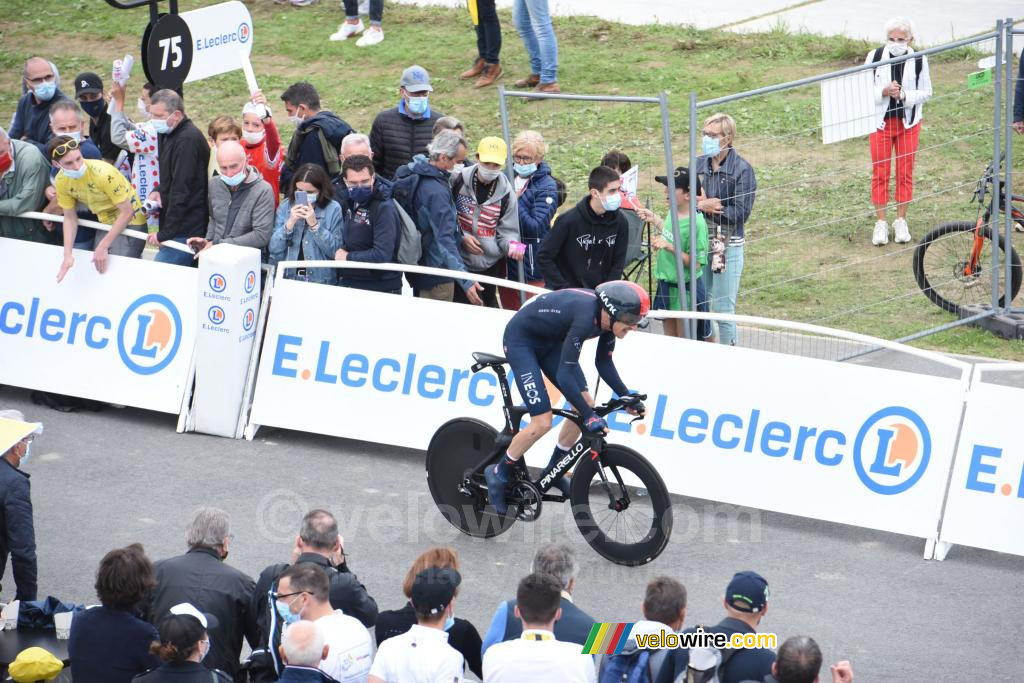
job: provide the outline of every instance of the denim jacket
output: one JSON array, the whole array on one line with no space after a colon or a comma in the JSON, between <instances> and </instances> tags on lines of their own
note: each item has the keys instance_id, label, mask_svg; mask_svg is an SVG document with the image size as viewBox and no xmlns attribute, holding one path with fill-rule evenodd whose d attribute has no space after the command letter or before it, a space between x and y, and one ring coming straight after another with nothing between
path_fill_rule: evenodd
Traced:
<instances>
[{"instance_id":1,"label":"denim jacket","mask_svg":"<svg viewBox=\"0 0 1024 683\"><path fill-rule=\"evenodd\" d=\"M292 201L286 198L281 203L276 214L275 228L269 244L270 264L276 266L278 262L298 259L300 244L302 244L303 260L334 260L334 256L341 243L343 222L341 209L338 203L332 200L323 208L315 205L314 210L319 226L316 231L308 230L304 220L297 220L290 234L285 231L285 224L291 212ZM337 284L337 269L318 268L307 270L304 278L294 269L288 269L285 274L286 279L302 279L323 284Z\"/></svg>"}]
</instances>

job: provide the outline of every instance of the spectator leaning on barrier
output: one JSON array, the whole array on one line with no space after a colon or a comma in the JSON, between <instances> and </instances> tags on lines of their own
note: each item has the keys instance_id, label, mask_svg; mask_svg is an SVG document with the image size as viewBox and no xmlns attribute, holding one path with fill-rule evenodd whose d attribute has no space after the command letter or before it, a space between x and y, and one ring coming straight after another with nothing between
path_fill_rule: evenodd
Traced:
<instances>
[{"instance_id":1,"label":"spectator leaning on barrier","mask_svg":"<svg viewBox=\"0 0 1024 683\"><path fill-rule=\"evenodd\" d=\"M320 669L341 683L353 683L365 681L371 665L373 649L369 632L359 620L332 607L329 601L329 579L323 568L312 563L305 562L293 564L278 577L277 587L274 593L276 610L286 624L285 632L300 620L315 622L323 629L325 644L329 646L329 654L319 665Z\"/></svg>"},{"instance_id":2,"label":"spectator leaning on barrier","mask_svg":"<svg viewBox=\"0 0 1024 683\"><path fill-rule=\"evenodd\" d=\"M581 198L574 208L560 215L540 247L538 258L546 286L551 289L582 288L591 289L604 282L620 279L624 270L628 243L628 227L625 217L618 211L621 201L619 172L605 166L599 166L591 171L588 180L589 195Z\"/></svg>"},{"instance_id":3,"label":"spectator leaning on barrier","mask_svg":"<svg viewBox=\"0 0 1024 683\"><path fill-rule=\"evenodd\" d=\"M209 223L205 237L191 237L187 242L198 258L199 252L215 244L231 244L265 250L270 241L275 219L273 190L256 169L248 165L245 150L239 142L225 141L217 149L216 156L220 172L209 180Z\"/></svg>"},{"instance_id":4,"label":"spectator leaning on barrier","mask_svg":"<svg viewBox=\"0 0 1024 683\"><path fill-rule=\"evenodd\" d=\"M743 683L818 683L820 670L823 659L819 646L812 638L805 636L794 636L789 638L779 646L776 658L772 665L770 674L761 679L744 681ZM844 660L830 666L832 683L852 683L854 677L849 661Z\"/></svg>"},{"instance_id":5,"label":"spectator leaning on barrier","mask_svg":"<svg viewBox=\"0 0 1024 683\"><path fill-rule=\"evenodd\" d=\"M404 191L409 190L409 211L422 235L422 255L419 265L464 272L466 267L460 255L458 243L462 238L457 223L455 204L450 185L450 177L458 156L464 158L466 151L466 141L455 131L444 131L433 140L428 149L429 159L415 162L407 177L395 178L394 191L401 202ZM417 296L437 300L454 301L454 284L451 279L438 276L408 273L407 277ZM458 283L471 303L482 304L479 294L482 289L481 284L461 279Z\"/></svg>"},{"instance_id":6,"label":"spectator leaning on barrier","mask_svg":"<svg viewBox=\"0 0 1024 683\"><path fill-rule=\"evenodd\" d=\"M559 641L585 644L595 621L592 617L574 604L572 594L575 587L578 570L578 563L575 554L570 547L564 544L547 543L536 551L532 565L532 571L553 576L561 585L561 616L555 624L554 631L555 636ZM515 614L516 600L510 600L500 604L483 639L482 650L485 654L489 648L497 643L518 639L522 633L522 624Z\"/></svg>"},{"instance_id":7,"label":"spectator leaning on barrier","mask_svg":"<svg viewBox=\"0 0 1024 683\"><path fill-rule=\"evenodd\" d=\"M872 164L871 198L876 210L877 219L872 236L872 243L878 247L889 242L889 226L886 220L886 207L888 202L891 160L894 150L896 158L896 175L895 200L897 204L897 218L892 224L895 243L906 243L912 240L906 220L908 206L913 197L913 165L919 142L924 102L931 98L932 92L927 56L919 55L901 62L878 67L874 69L875 118L876 130L869 137L869 148ZM868 53L865 64L913 54L913 29L909 19L893 18L886 23L886 44Z\"/></svg>"},{"instance_id":8,"label":"spectator leaning on barrier","mask_svg":"<svg viewBox=\"0 0 1024 683\"><path fill-rule=\"evenodd\" d=\"M378 173L388 179L393 178L399 167L410 162L416 155L425 153L433 135L433 127L442 114L431 109L428 96L433 90L428 72L420 65L412 65L404 70L400 79L400 100L397 106L377 113L371 126L370 143Z\"/></svg>"},{"instance_id":9,"label":"spectator leaning on barrier","mask_svg":"<svg viewBox=\"0 0 1024 683\"><path fill-rule=\"evenodd\" d=\"M449 568L429 567L416 574L411 586L411 601L417 620L408 630L381 643L367 683L438 683L443 682L462 683L464 668L463 656L449 643L448 631L454 620L455 603L461 578L457 570Z\"/></svg>"},{"instance_id":10,"label":"spectator leaning on barrier","mask_svg":"<svg viewBox=\"0 0 1024 683\"><path fill-rule=\"evenodd\" d=\"M141 117L141 123L136 124L130 120L124 111L125 89L115 82L112 86L111 95L114 105L114 112L111 118L111 140L132 156L131 171L131 183L146 211L149 231L154 234L158 229L159 206L149 204L149 192L157 190L158 185L159 165L158 135L152 123L148 121L148 107L149 97L155 86L147 83L143 86L142 93L137 102L137 115ZM140 257L146 244L141 240L126 238L130 240L126 256Z\"/></svg>"},{"instance_id":11,"label":"spectator leaning on barrier","mask_svg":"<svg viewBox=\"0 0 1024 683\"><path fill-rule=\"evenodd\" d=\"M117 161L121 151L120 147L114 144L111 137L111 117L107 110L107 103L104 97L103 84L102 79L96 74L92 72L83 72L75 77L75 96L82 109L89 118L89 136L99 149L103 159L113 164Z\"/></svg>"},{"instance_id":12,"label":"spectator leaning on barrier","mask_svg":"<svg viewBox=\"0 0 1024 683\"><path fill-rule=\"evenodd\" d=\"M55 103L67 98L59 88L57 73L52 63L42 58L32 57L27 60L23 69L23 84L26 91L20 98L8 133L12 139L29 142L37 147L40 152L45 152L45 147L52 136L49 118L50 107Z\"/></svg>"},{"instance_id":13,"label":"spectator leaning on barrier","mask_svg":"<svg viewBox=\"0 0 1024 683\"><path fill-rule=\"evenodd\" d=\"M242 112L243 144L249 165L257 170L272 188L275 210L279 203L281 170L284 156L280 136L263 92L258 90L252 94L252 100L244 105Z\"/></svg>"},{"instance_id":14,"label":"spectator leaning on barrier","mask_svg":"<svg viewBox=\"0 0 1024 683\"><path fill-rule=\"evenodd\" d=\"M50 128L54 136L66 135L74 139L78 144L83 159L102 160L102 155L98 147L90 140L83 138L84 115L75 102L66 99L54 103L50 110ZM44 209L45 213L63 215L64 209L57 203L55 181L60 168L55 161L51 161L50 184L45 191L48 202ZM96 229L83 227L77 230L75 248L86 250L92 250L97 240ZM95 221L99 218L82 203L77 208L78 216L83 219ZM48 228L52 227L52 223L44 221L44 227Z\"/></svg>"},{"instance_id":15,"label":"spectator leaning on barrier","mask_svg":"<svg viewBox=\"0 0 1024 683\"><path fill-rule=\"evenodd\" d=\"M517 267L523 270L523 278L526 283L540 287L545 285L538 258L538 253L540 246L550 230L552 220L558 207L558 189L550 168L544 159L549 147L539 132L527 130L517 135L512 144L514 177L513 186L517 196L518 216L521 240L527 246L520 263L509 268L509 279L518 279ZM519 292L512 290L502 290L502 307L508 309L519 310Z\"/></svg>"},{"instance_id":16,"label":"spectator leaning on barrier","mask_svg":"<svg viewBox=\"0 0 1024 683\"><path fill-rule=\"evenodd\" d=\"M72 250L78 229L78 215L74 209L81 202L101 221L112 226L96 244L92 259L98 272L105 273L109 248L127 226L145 226L146 219L138 198L127 179L111 165L101 160L85 160L79 150L79 143L69 136L59 136L49 141L48 150L51 159L61 168L55 180L57 204L63 209L64 256L56 281L61 282L75 261Z\"/></svg>"},{"instance_id":17,"label":"spectator leaning on barrier","mask_svg":"<svg viewBox=\"0 0 1024 683\"><path fill-rule=\"evenodd\" d=\"M42 423L25 423L23 414L16 410L2 410L0 414L0 448L5 449L0 460L0 506L3 527L0 534L0 578L5 572L10 557L16 590L14 599L24 602L37 599L37 563L33 513L29 481L30 475L21 470L30 460L32 444L36 436L42 433Z\"/></svg>"},{"instance_id":18,"label":"spectator leaning on barrier","mask_svg":"<svg viewBox=\"0 0 1024 683\"><path fill-rule=\"evenodd\" d=\"M219 669L233 676L238 669L243 636L253 648L257 643L256 617L250 610L254 582L250 577L225 563L233 536L230 532L230 517L226 511L212 507L200 507L193 514L188 526L186 539L189 549L185 554L156 563L157 583L144 609L144 619L158 626L163 641L164 632L160 622L175 604L190 602L204 612L213 615L220 624L209 633L210 643L204 663L208 669Z\"/></svg>"},{"instance_id":19,"label":"spectator leaning on barrier","mask_svg":"<svg viewBox=\"0 0 1024 683\"><path fill-rule=\"evenodd\" d=\"M514 0L513 9L513 21L528 53L530 64L530 76L515 82L516 87L536 88L538 92L559 93L560 89L558 82L558 48L550 13L548 0Z\"/></svg>"},{"instance_id":20,"label":"spectator leaning on barrier","mask_svg":"<svg viewBox=\"0 0 1024 683\"><path fill-rule=\"evenodd\" d=\"M705 216L708 222L712 269L711 295L712 301L711 310L717 313L734 314L744 262L744 227L751 214L756 195L757 184L753 168L733 148L736 127L733 118L726 114L716 113L706 119L703 126L702 155L697 160L697 171L703 185L705 198L698 201L697 207ZM737 339L736 325L732 322L718 322L718 342L735 346ZM716 259L715 255L724 253L724 258Z\"/></svg>"},{"instance_id":21,"label":"spectator leaning on barrier","mask_svg":"<svg viewBox=\"0 0 1024 683\"><path fill-rule=\"evenodd\" d=\"M101 561L96 576L95 589L101 605L76 613L71 626L68 650L74 683L129 683L133 677L159 666L161 661L150 652L150 646L160 638L153 625L137 618L132 612L155 585L155 569L141 545L136 543L107 553Z\"/></svg>"},{"instance_id":22,"label":"spectator leaning on barrier","mask_svg":"<svg viewBox=\"0 0 1024 683\"><path fill-rule=\"evenodd\" d=\"M497 644L485 652L483 662L484 680L488 683L518 683L524 681L559 681L565 683L586 683L596 681L595 665L591 655L582 654L580 644L559 641L553 631L562 614L560 603L561 587L555 577L542 573L533 573L522 579L518 584L515 615L522 623L522 634L520 638Z\"/></svg>"},{"instance_id":23,"label":"spectator leaning on barrier","mask_svg":"<svg viewBox=\"0 0 1024 683\"><path fill-rule=\"evenodd\" d=\"M321 109L320 95L310 83L298 82L287 88L281 95L289 120L296 128L287 150L281 175L281 185L289 185L296 170L307 162L322 166L331 178L337 177L340 172L339 151L342 139L353 131L351 126L331 111Z\"/></svg>"},{"instance_id":24,"label":"spectator leaning on barrier","mask_svg":"<svg viewBox=\"0 0 1024 683\"><path fill-rule=\"evenodd\" d=\"M209 165L210 149L203 134L186 115L184 101L175 91L164 89L153 93L149 107L151 123L158 135L159 160L158 191L150 191L149 200L159 204L159 231L149 235L149 243L155 246L163 242L173 241L184 245L189 237L199 237L205 234L209 220L207 170ZM154 261L190 266L194 263L191 253L161 246Z\"/></svg>"},{"instance_id":25,"label":"spectator leaning on barrier","mask_svg":"<svg viewBox=\"0 0 1024 683\"><path fill-rule=\"evenodd\" d=\"M399 214L390 198L389 186L380 184L375 176L373 163L368 156L353 155L347 157L343 163L343 176L347 189L347 199L344 207L345 223L342 233L341 245L333 257L339 261L374 263L394 263L401 230ZM342 286L397 294L401 294L401 273L397 271L361 270L342 268L338 272L339 282Z\"/></svg>"},{"instance_id":26,"label":"spectator leaning on barrier","mask_svg":"<svg viewBox=\"0 0 1024 683\"><path fill-rule=\"evenodd\" d=\"M358 619L365 627L373 626L378 614L377 604L348 567L336 519L327 510L315 509L308 512L304 517L292 551L292 564L309 563L317 565L327 573L330 585L329 594L330 606ZM276 601L270 594L278 591L278 578L291 564L279 563L267 567L261 572L252 595L250 611L258 616L259 644L253 648L252 663L253 681L274 681L282 667L279 657L279 647L284 618L277 612Z\"/></svg>"},{"instance_id":27,"label":"spectator leaning on barrier","mask_svg":"<svg viewBox=\"0 0 1024 683\"><path fill-rule=\"evenodd\" d=\"M402 609L384 611L379 614L375 627L375 634L378 647L386 640L407 632L418 620L417 612L412 602L412 589L418 575L428 568L449 569L458 572L460 568L458 556L455 550L449 547L434 547L420 554L410 567L403 582L403 592L409 601ZM482 642L478 631L472 623L459 617L444 621L444 630L447 634L447 643L465 658L466 666L478 677L482 677Z\"/></svg>"},{"instance_id":28,"label":"spectator leaning on barrier","mask_svg":"<svg viewBox=\"0 0 1024 683\"><path fill-rule=\"evenodd\" d=\"M506 276L506 258L521 262L524 252L521 244L517 244L520 237L518 206L512 184L502 170L507 162L507 146L500 137L483 137L479 143L476 156L477 163L451 176L452 190L455 199L458 223L461 233L460 254L469 272L498 278ZM481 298L487 307L498 308L497 285L483 283ZM470 303L463 290L454 290L454 300L461 303Z\"/></svg>"},{"instance_id":29,"label":"spectator leaning on barrier","mask_svg":"<svg viewBox=\"0 0 1024 683\"><path fill-rule=\"evenodd\" d=\"M288 628L282 638L280 649L280 656L285 665L280 677L276 680L282 683L333 683L334 679L323 672L317 667L330 655L330 647L326 644L323 630L316 622L306 621L299 621Z\"/></svg>"},{"instance_id":30,"label":"spectator leaning on barrier","mask_svg":"<svg viewBox=\"0 0 1024 683\"><path fill-rule=\"evenodd\" d=\"M314 164L306 164L298 169L276 213L275 225L269 245L269 263L276 266L280 261L311 260L332 260L340 243L344 220L341 207L333 198L332 186L323 168ZM285 270L285 278L333 285L337 283L337 268L292 268ZM307 199L302 200L303 193Z\"/></svg>"},{"instance_id":31,"label":"spectator leaning on barrier","mask_svg":"<svg viewBox=\"0 0 1024 683\"><path fill-rule=\"evenodd\" d=\"M19 214L39 210L45 201L44 193L49 184L49 164L45 156L31 143L10 139L4 128L0 128L0 237L52 244L57 243L58 235L52 230L47 230L39 220L16 218Z\"/></svg>"}]
</instances>

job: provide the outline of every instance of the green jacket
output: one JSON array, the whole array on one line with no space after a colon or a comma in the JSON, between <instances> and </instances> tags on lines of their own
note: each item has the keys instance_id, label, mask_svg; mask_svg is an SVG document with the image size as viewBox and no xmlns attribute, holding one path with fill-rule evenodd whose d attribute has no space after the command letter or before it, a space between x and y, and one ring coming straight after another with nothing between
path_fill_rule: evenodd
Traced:
<instances>
[{"instance_id":1,"label":"green jacket","mask_svg":"<svg viewBox=\"0 0 1024 683\"><path fill-rule=\"evenodd\" d=\"M47 231L39 220L16 218L18 214L31 211L38 211L46 202L44 192L49 180L49 165L44 156L33 144L17 140L10 140L11 150L14 160L14 168L0 182L0 236L37 242L55 244L59 242L59 230Z\"/></svg>"}]
</instances>

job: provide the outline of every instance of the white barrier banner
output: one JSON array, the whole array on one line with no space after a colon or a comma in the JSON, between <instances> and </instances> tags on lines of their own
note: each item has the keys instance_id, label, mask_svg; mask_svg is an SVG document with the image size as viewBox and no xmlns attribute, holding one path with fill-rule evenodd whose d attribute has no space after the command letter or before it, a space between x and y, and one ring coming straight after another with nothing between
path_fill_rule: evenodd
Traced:
<instances>
[{"instance_id":1,"label":"white barrier banner","mask_svg":"<svg viewBox=\"0 0 1024 683\"><path fill-rule=\"evenodd\" d=\"M635 332L617 344L615 360L627 387L649 394L647 420L631 425L625 412L610 417L611 439L635 448L655 463L671 492L934 539L963 401L960 381L675 339ZM282 280L274 290L251 422L422 449L439 426L455 416L475 416L501 428L500 394L494 372L470 373L471 351L499 353L507 312ZM551 448L538 445L529 457L531 464L545 465ZM592 379L594 340L583 348L584 368Z\"/></svg>"},{"instance_id":2,"label":"white barrier banner","mask_svg":"<svg viewBox=\"0 0 1024 683\"><path fill-rule=\"evenodd\" d=\"M970 393L952 476L940 538L941 542L965 545L1024 556L1024 424L1007 410L1012 406L1019 406L1024 399L1024 391L1018 388L986 383L975 383Z\"/></svg>"},{"instance_id":3,"label":"white barrier banner","mask_svg":"<svg viewBox=\"0 0 1024 683\"><path fill-rule=\"evenodd\" d=\"M76 263L60 285L55 278L62 259L62 248L0 237L4 268L0 268L0 383L176 414L181 410L196 335L196 270L111 255L107 272L99 275L91 261L91 252L75 250Z\"/></svg>"}]
</instances>

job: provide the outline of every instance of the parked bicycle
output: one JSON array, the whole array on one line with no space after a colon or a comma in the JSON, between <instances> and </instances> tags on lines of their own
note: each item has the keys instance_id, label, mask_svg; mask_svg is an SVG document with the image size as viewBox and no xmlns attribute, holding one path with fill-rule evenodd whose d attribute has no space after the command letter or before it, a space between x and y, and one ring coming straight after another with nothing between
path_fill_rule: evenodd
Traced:
<instances>
[{"instance_id":1,"label":"parked bicycle","mask_svg":"<svg viewBox=\"0 0 1024 683\"><path fill-rule=\"evenodd\" d=\"M922 238L914 251L913 270L918 286L931 301L944 310L960 316L962 308L969 305L991 305L993 292L992 253L993 247L1001 252L997 257L999 271L996 275L998 305L1003 306L1014 300L1020 290L1022 278L1021 260L1011 244L1006 245L997 225L991 226L992 200L999 201L1001 208L1005 203L1007 189L995 179L996 169L991 162L973 192L972 202L979 205L979 216L976 221L951 221L935 227ZM1011 194L1011 219L1019 225L1024 225L1024 196ZM1010 259L1010 280L1008 288L1004 275L1006 258Z\"/></svg>"},{"instance_id":2,"label":"parked bicycle","mask_svg":"<svg viewBox=\"0 0 1024 683\"><path fill-rule=\"evenodd\" d=\"M507 492L508 513L503 516L496 514L488 499L484 469L501 458L529 410L512 403L503 357L475 352L473 373L489 368L497 374L502 397L505 428L499 433L490 425L475 418L456 418L441 426L433 436L427 450L426 467L429 490L444 518L469 536L488 538L506 532L517 520L531 522L538 520L544 502L566 502L566 496L550 492L556 480L574 467L569 496L576 525L588 543L603 557L622 565L642 565L658 557L668 543L672 527L672 510L667 488L657 470L638 452L586 432L561 461L533 476L520 458ZM614 399L594 410L601 417L628 407L630 399L645 400L646 395ZM554 414L582 426L582 419L574 410L554 409Z\"/></svg>"}]
</instances>

